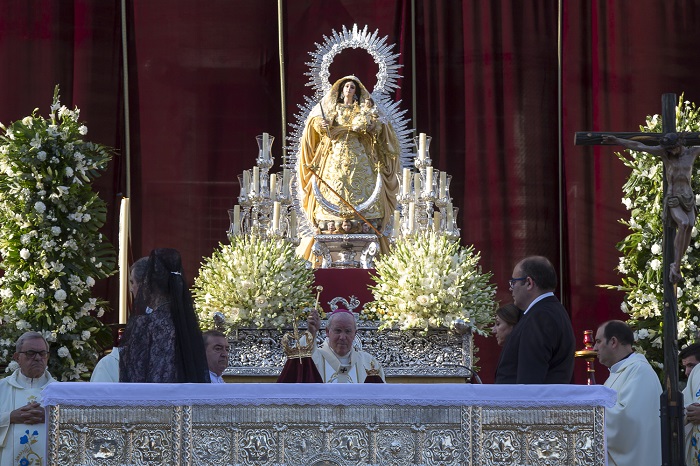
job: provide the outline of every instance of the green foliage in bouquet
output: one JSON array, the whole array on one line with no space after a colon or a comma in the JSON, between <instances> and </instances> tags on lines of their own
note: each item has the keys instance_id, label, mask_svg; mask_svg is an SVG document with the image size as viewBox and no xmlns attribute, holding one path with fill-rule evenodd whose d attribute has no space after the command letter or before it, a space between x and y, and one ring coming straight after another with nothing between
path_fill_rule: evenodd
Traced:
<instances>
[{"instance_id":1,"label":"green foliage in bouquet","mask_svg":"<svg viewBox=\"0 0 700 466\"><path fill-rule=\"evenodd\" d=\"M0 249L4 274L0 281L0 317L2 321L2 337L0 341L0 362L8 364L14 352L14 342L21 333L31 330L42 332L51 345L49 369L53 376L63 381L86 378L97 360L100 349L111 343L111 331L98 320L106 310L106 303L91 297L91 289L97 280L107 277L115 271L115 252L99 231L106 219L106 205L91 188L92 181L104 171L112 155L112 149L83 140L88 130L79 120L79 109L71 110L60 104L58 92L56 87L49 119L40 116L37 109L29 116L5 126L0 124ZM12 370L16 363L10 363L8 370Z\"/></svg>"},{"instance_id":2,"label":"green foliage in bouquet","mask_svg":"<svg viewBox=\"0 0 700 466\"><path fill-rule=\"evenodd\" d=\"M604 285L605 288L622 290L626 293L620 309L629 315L628 323L635 329L637 348L658 370L662 370L663 286L662 248L663 234L662 214L663 208L663 163L659 158L647 153L628 150L617 155L631 171L630 177L623 187L624 196L622 202L630 212L630 220L619 220L632 231L616 248L622 253L617 270L623 275L621 286ZM684 278L677 288L678 308L678 343L681 348L695 340L698 327L698 318L700 306L700 239L695 226L692 231L692 240L680 267ZM700 111L693 102L684 101L682 96L675 112L678 131L689 132L700 132ZM662 122L659 114L646 117L646 124L639 129L645 132L662 132ZM697 159L693 171L692 187L695 193L700 192L700 166ZM696 206L700 201L700 196L696 195Z\"/></svg>"},{"instance_id":3,"label":"green foliage in bouquet","mask_svg":"<svg viewBox=\"0 0 700 466\"><path fill-rule=\"evenodd\" d=\"M460 319L476 333L486 336L485 327L491 323L495 306L496 286L490 283L492 273L483 273L479 265L480 255L472 246L464 247L442 235L430 233L400 238L388 254L381 256L376 263L376 275L372 275L376 284L371 287L375 301L367 304L363 313L366 318L380 321L380 328L396 326L403 330L443 327L452 328Z\"/></svg>"},{"instance_id":4,"label":"green foliage in bouquet","mask_svg":"<svg viewBox=\"0 0 700 466\"><path fill-rule=\"evenodd\" d=\"M296 255L293 246L285 241L248 235L244 236L233 236L230 244L221 246L203 263L195 280L193 292L196 309L203 327L212 327L214 315L219 312L223 315L226 325L233 327L281 328L293 325L295 313L313 303L312 287L314 276L306 261Z\"/></svg>"}]
</instances>

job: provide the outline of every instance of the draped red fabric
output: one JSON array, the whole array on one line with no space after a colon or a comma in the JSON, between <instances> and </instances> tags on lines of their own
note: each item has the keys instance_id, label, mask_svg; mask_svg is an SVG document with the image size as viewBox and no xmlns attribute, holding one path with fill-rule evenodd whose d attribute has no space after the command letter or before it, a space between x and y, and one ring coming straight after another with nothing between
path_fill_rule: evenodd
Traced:
<instances>
[{"instance_id":1,"label":"draped red fabric","mask_svg":"<svg viewBox=\"0 0 700 466\"><path fill-rule=\"evenodd\" d=\"M659 113L662 92L685 93L686 100L700 101L697 78L700 67L693 58L700 38L693 27L700 23L700 6L694 0L615 2L600 0L562 3L543 0L464 0L297 0L282 2L285 114L289 123L309 92L306 61L323 36L355 23L388 38L403 65L400 91L395 94L419 131L432 135L431 154L435 167L454 175L451 191L459 216L463 244L472 244L481 252L483 269L493 272L500 302L511 300L507 285L515 261L528 254L544 254L556 265L563 287L557 293L571 313L576 335L620 314L621 293L602 289L597 284L618 284L616 244L627 232L617 221L628 216L620 201L626 170L609 148L573 147L573 132L583 130L635 130L647 114ZM145 256L153 247L174 247L181 250L188 279L195 277L199 264L225 236L228 223L226 210L234 206L238 192L237 175L254 164L257 148L254 136L265 131L276 137L273 149L277 168L282 161L282 119L277 2L271 0L126 1L128 39L133 257ZM54 85L60 83L63 103L80 106L93 140L122 150L96 186L112 212L104 234L117 242L118 195L126 190L120 1L8 0L0 3L0 122L20 119L37 107L47 114ZM376 66L363 50L346 49L330 67L332 77L356 73L371 89ZM499 350L492 338L476 337L482 379L492 381ZM98 291L116 307L116 277ZM576 382L585 382L584 365L576 366ZM416 114L411 91L415 69ZM411 6L415 4L415 37L412 31ZM412 42L416 45L415 64L411 55Z\"/></svg>"},{"instance_id":2,"label":"draped red fabric","mask_svg":"<svg viewBox=\"0 0 700 466\"><path fill-rule=\"evenodd\" d=\"M282 371L277 379L276 383L324 383L311 357L297 358L292 357L287 359Z\"/></svg>"}]
</instances>

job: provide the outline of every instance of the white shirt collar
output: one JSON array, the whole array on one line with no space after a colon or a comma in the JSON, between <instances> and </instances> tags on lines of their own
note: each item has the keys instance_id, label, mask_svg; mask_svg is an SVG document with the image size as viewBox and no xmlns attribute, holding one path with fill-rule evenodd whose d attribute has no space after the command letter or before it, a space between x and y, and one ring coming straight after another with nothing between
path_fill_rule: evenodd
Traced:
<instances>
[{"instance_id":1,"label":"white shirt collar","mask_svg":"<svg viewBox=\"0 0 700 466\"><path fill-rule=\"evenodd\" d=\"M209 370L210 374L211 383L225 383L225 382L222 376L220 376L215 373Z\"/></svg>"},{"instance_id":2,"label":"white shirt collar","mask_svg":"<svg viewBox=\"0 0 700 466\"><path fill-rule=\"evenodd\" d=\"M523 315L527 313L536 303L548 297L553 296L554 296L554 292L546 292L533 300L528 307L524 312Z\"/></svg>"}]
</instances>

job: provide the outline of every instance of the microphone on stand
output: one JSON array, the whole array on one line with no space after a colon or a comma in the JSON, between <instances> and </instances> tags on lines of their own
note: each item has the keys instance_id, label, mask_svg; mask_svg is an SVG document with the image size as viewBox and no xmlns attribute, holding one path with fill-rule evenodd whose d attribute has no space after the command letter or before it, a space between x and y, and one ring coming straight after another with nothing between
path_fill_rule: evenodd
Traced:
<instances>
[{"instance_id":1,"label":"microphone on stand","mask_svg":"<svg viewBox=\"0 0 700 466\"><path fill-rule=\"evenodd\" d=\"M460 364L446 363L442 364L447 367L456 367L461 368L466 370L472 375L474 380L476 384L483 384L483 383L478 373L471 368ZM473 383L469 377L465 377L465 383Z\"/></svg>"}]
</instances>

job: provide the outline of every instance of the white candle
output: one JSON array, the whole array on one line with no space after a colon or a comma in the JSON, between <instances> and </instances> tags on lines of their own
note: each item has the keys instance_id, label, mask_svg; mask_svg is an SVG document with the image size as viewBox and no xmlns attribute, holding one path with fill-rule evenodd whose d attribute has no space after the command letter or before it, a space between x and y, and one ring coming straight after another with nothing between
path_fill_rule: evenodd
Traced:
<instances>
[{"instance_id":1,"label":"white candle","mask_svg":"<svg viewBox=\"0 0 700 466\"><path fill-rule=\"evenodd\" d=\"M414 228L415 216L415 202L411 201L409 204L409 210L408 229L409 233L413 232Z\"/></svg>"},{"instance_id":2,"label":"white candle","mask_svg":"<svg viewBox=\"0 0 700 466\"><path fill-rule=\"evenodd\" d=\"M398 236L400 232L399 230L400 228L400 215L399 211L395 210L393 216L393 236Z\"/></svg>"},{"instance_id":3,"label":"white candle","mask_svg":"<svg viewBox=\"0 0 700 466\"><path fill-rule=\"evenodd\" d=\"M271 174L270 177L270 195L272 200L275 201L277 200L277 175L275 174Z\"/></svg>"},{"instance_id":4,"label":"white candle","mask_svg":"<svg viewBox=\"0 0 700 466\"><path fill-rule=\"evenodd\" d=\"M453 207L451 202L448 202L446 210L447 210L446 215L446 229L448 230L452 230L453 226Z\"/></svg>"},{"instance_id":5,"label":"white candle","mask_svg":"<svg viewBox=\"0 0 700 466\"><path fill-rule=\"evenodd\" d=\"M410 189L411 176L409 168L405 168L403 169L402 184L402 193L403 195L407 195L409 193Z\"/></svg>"},{"instance_id":6,"label":"white candle","mask_svg":"<svg viewBox=\"0 0 700 466\"><path fill-rule=\"evenodd\" d=\"M234 235L235 234L239 234L240 232L240 205L235 205L234 208L233 230Z\"/></svg>"},{"instance_id":7,"label":"white candle","mask_svg":"<svg viewBox=\"0 0 700 466\"><path fill-rule=\"evenodd\" d=\"M426 178L425 182L426 186L425 190L429 193L429 192L433 191L433 168L432 166L428 166L427 168L426 166Z\"/></svg>"},{"instance_id":8,"label":"white candle","mask_svg":"<svg viewBox=\"0 0 700 466\"><path fill-rule=\"evenodd\" d=\"M129 198L122 198L120 206L119 241L119 324L127 324L127 307L129 292L129 275L128 254L129 232L130 228L129 223Z\"/></svg>"},{"instance_id":9,"label":"white candle","mask_svg":"<svg viewBox=\"0 0 700 466\"><path fill-rule=\"evenodd\" d=\"M438 232L440 228L440 224L441 216L440 212L436 210L435 212L434 210L433 221L433 231Z\"/></svg>"},{"instance_id":10,"label":"white candle","mask_svg":"<svg viewBox=\"0 0 700 466\"><path fill-rule=\"evenodd\" d=\"M415 200L418 201L420 196L421 190L421 182L420 173L415 173L414 176L414 192Z\"/></svg>"},{"instance_id":11,"label":"white candle","mask_svg":"<svg viewBox=\"0 0 700 466\"><path fill-rule=\"evenodd\" d=\"M440 188L439 186L440 192L440 198L442 198L446 197L446 187L447 189L446 182L446 172L442 171L440 173Z\"/></svg>"},{"instance_id":12,"label":"white candle","mask_svg":"<svg viewBox=\"0 0 700 466\"><path fill-rule=\"evenodd\" d=\"M273 205L273 227L274 231L279 230L280 216L280 202L276 201L275 201Z\"/></svg>"},{"instance_id":13,"label":"white candle","mask_svg":"<svg viewBox=\"0 0 700 466\"><path fill-rule=\"evenodd\" d=\"M248 170L244 170L243 175L243 188L247 194L248 190L249 192L250 184L250 171Z\"/></svg>"},{"instance_id":14,"label":"white candle","mask_svg":"<svg viewBox=\"0 0 700 466\"><path fill-rule=\"evenodd\" d=\"M424 133L420 133L419 138L419 159L423 161L426 157L426 134Z\"/></svg>"},{"instance_id":15,"label":"white candle","mask_svg":"<svg viewBox=\"0 0 700 466\"><path fill-rule=\"evenodd\" d=\"M260 179L259 174L259 170L258 166L254 166L253 168L253 172L252 176L253 178L252 182L253 186L253 190L256 195L260 194L259 190L260 186L259 185Z\"/></svg>"},{"instance_id":16,"label":"white candle","mask_svg":"<svg viewBox=\"0 0 700 466\"><path fill-rule=\"evenodd\" d=\"M282 189L283 195L285 198L289 196L289 191L290 173L288 168L284 168L283 171L283 184Z\"/></svg>"},{"instance_id":17,"label":"white candle","mask_svg":"<svg viewBox=\"0 0 700 466\"><path fill-rule=\"evenodd\" d=\"M292 238L296 238L297 234L297 216L296 212L293 207L290 213L290 237Z\"/></svg>"},{"instance_id":18,"label":"white candle","mask_svg":"<svg viewBox=\"0 0 700 466\"><path fill-rule=\"evenodd\" d=\"M269 155L268 147L269 143L269 134L265 132L263 134L263 149L262 147L263 153L263 159L267 159Z\"/></svg>"}]
</instances>

